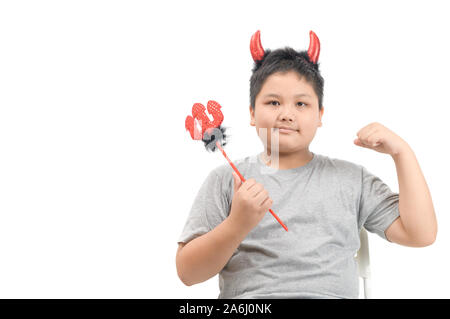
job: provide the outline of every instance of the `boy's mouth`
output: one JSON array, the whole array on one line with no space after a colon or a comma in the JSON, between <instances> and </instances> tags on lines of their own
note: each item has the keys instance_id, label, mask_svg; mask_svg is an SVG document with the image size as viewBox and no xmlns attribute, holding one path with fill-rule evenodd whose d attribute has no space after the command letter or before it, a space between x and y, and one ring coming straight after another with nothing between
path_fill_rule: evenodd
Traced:
<instances>
[{"instance_id":1,"label":"boy's mouth","mask_svg":"<svg viewBox=\"0 0 450 319\"><path fill-rule=\"evenodd\" d=\"M296 129L285 126L281 126L276 128L279 130L279 133L288 134L298 132L298 130L296 130Z\"/></svg>"}]
</instances>

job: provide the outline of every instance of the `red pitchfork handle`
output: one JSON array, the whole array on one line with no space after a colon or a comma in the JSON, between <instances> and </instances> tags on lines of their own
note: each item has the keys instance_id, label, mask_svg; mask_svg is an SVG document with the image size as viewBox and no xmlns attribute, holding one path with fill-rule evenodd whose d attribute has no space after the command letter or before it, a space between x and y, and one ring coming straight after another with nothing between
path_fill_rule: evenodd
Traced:
<instances>
[{"instance_id":1,"label":"red pitchfork handle","mask_svg":"<svg viewBox=\"0 0 450 319\"><path fill-rule=\"evenodd\" d=\"M243 183L245 180L244 178L233 163L231 161L226 154L222 147L221 147L219 142L216 142L216 145L222 153L229 163L233 169L238 175ZM287 232L288 230L288 228L287 227L272 210L273 209L269 209L269 211L273 216L280 224Z\"/></svg>"}]
</instances>

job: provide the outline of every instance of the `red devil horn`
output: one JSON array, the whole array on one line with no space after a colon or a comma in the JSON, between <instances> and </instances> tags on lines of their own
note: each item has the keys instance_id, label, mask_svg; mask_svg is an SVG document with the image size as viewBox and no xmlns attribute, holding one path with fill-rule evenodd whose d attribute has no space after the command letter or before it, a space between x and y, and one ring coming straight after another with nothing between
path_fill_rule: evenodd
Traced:
<instances>
[{"instance_id":1,"label":"red devil horn","mask_svg":"<svg viewBox=\"0 0 450 319\"><path fill-rule=\"evenodd\" d=\"M319 57L320 51L320 43L318 38L316 34L312 31L310 31L310 43L309 48L307 53L313 63L317 63Z\"/></svg>"},{"instance_id":2,"label":"red devil horn","mask_svg":"<svg viewBox=\"0 0 450 319\"><path fill-rule=\"evenodd\" d=\"M250 49L252 57L255 62L262 60L264 56L264 50L261 44L260 35L260 31L258 30L252 35L250 43Z\"/></svg>"}]
</instances>

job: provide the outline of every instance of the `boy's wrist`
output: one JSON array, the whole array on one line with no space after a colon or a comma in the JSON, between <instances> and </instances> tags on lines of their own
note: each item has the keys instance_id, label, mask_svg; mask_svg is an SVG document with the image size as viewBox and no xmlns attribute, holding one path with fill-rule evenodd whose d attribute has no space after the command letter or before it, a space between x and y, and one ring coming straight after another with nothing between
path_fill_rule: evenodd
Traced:
<instances>
[{"instance_id":1,"label":"boy's wrist","mask_svg":"<svg viewBox=\"0 0 450 319\"><path fill-rule=\"evenodd\" d=\"M242 241L246 236L252 229L249 227L240 222L233 217L233 214L230 214L227 218L228 224L231 232L235 233L235 235L242 238Z\"/></svg>"}]
</instances>

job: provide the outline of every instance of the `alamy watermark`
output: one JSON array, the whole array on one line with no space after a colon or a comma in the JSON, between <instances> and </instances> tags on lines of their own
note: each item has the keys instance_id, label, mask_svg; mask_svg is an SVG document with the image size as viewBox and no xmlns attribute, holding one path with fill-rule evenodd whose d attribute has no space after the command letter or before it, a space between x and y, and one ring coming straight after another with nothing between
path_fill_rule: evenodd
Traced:
<instances>
[{"instance_id":1,"label":"alamy watermark","mask_svg":"<svg viewBox=\"0 0 450 319\"><path fill-rule=\"evenodd\" d=\"M264 175L270 175L276 173L279 169L279 129L270 128L270 135L268 135L268 128L258 128L258 134L264 146L264 151L262 154L258 154L265 165L258 166L261 174ZM250 162L256 162L258 161L257 157L251 157ZM270 147L268 147L268 136L270 136ZM270 155L268 154L270 149ZM270 166L268 165L270 162Z\"/></svg>"}]
</instances>

